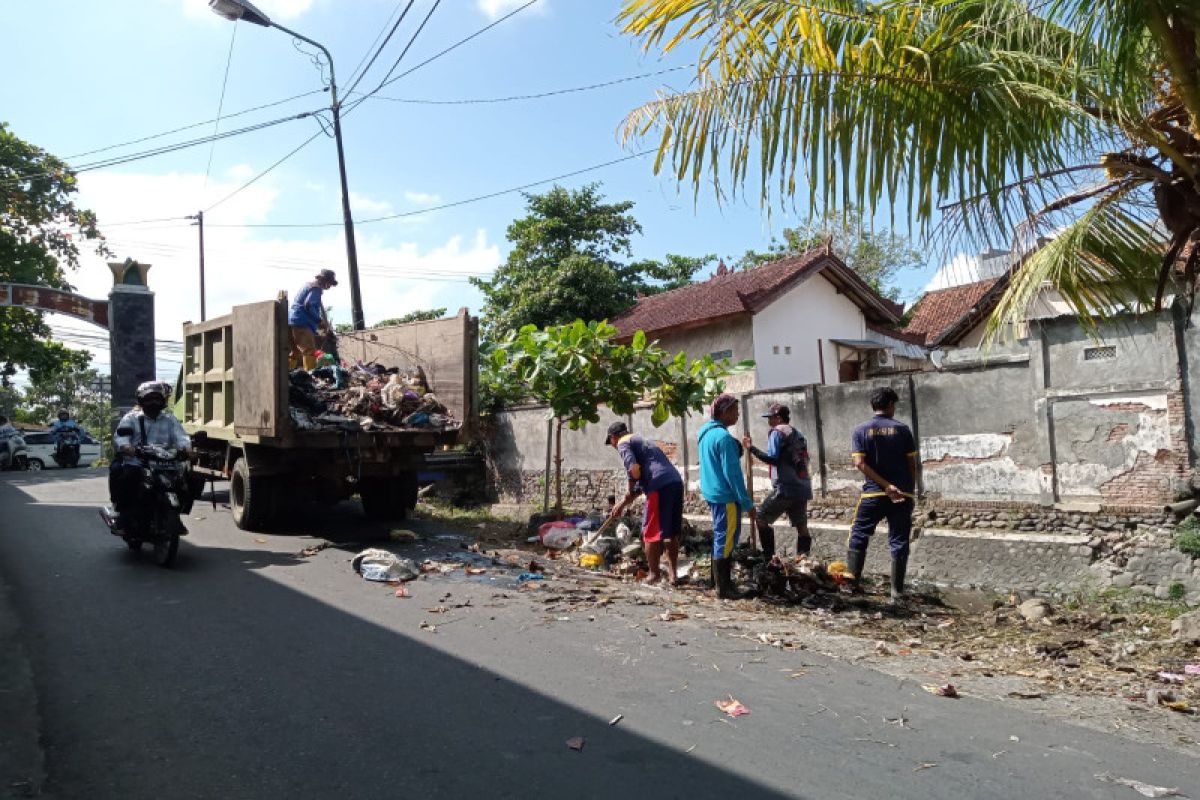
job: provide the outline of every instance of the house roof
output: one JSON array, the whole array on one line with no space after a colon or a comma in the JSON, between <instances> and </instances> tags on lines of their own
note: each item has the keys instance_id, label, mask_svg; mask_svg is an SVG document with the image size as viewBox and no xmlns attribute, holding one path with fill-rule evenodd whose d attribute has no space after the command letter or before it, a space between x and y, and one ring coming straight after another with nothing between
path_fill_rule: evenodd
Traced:
<instances>
[{"instance_id":1,"label":"house roof","mask_svg":"<svg viewBox=\"0 0 1200 800\"><path fill-rule=\"evenodd\" d=\"M881 296L825 246L802 254L788 257L744 271L718 269L718 273L706 280L673 290L642 298L631 308L611 321L621 339L631 337L638 329L650 334L689 328L757 313L786 292L814 275L821 275L859 307L870 321L893 324L899 320L904 307Z\"/></svg>"},{"instance_id":2,"label":"house roof","mask_svg":"<svg viewBox=\"0 0 1200 800\"><path fill-rule=\"evenodd\" d=\"M904 333L923 336L925 345L931 347L946 344L953 344L979 322L995 306L1008 282L1008 273L1001 276L963 285L928 292L917 301L910 321L904 329Z\"/></svg>"}]
</instances>

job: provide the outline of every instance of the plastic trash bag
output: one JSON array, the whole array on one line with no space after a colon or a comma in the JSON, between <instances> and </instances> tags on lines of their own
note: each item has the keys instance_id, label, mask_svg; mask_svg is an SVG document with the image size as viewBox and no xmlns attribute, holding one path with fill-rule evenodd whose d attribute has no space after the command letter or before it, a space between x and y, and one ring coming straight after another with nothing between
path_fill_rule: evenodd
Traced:
<instances>
[{"instance_id":1,"label":"plastic trash bag","mask_svg":"<svg viewBox=\"0 0 1200 800\"><path fill-rule=\"evenodd\" d=\"M361 552L352 559L352 566L365 580L383 582L412 580L420 575L420 569L416 562L411 559L398 556L388 551L372 548Z\"/></svg>"}]
</instances>

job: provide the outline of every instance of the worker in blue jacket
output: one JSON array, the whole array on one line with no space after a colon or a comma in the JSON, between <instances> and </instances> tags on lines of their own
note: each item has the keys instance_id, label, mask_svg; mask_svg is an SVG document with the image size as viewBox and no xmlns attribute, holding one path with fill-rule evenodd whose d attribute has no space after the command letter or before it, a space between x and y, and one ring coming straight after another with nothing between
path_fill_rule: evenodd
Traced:
<instances>
[{"instance_id":1,"label":"worker in blue jacket","mask_svg":"<svg viewBox=\"0 0 1200 800\"><path fill-rule=\"evenodd\" d=\"M738 422L740 412L738 399L731 395L723 394L715 399L711 407L710 418L701 428L698 434L701 493L711 510L713 522L713 552L712 573L718 596L725 599L740 599L750 595L736 590L732 577L732 554L739 538L741 513L748 513L752 525L756 523L756 512L741 469L742 445L726 429Z\"/></svg>"}]
</instances>

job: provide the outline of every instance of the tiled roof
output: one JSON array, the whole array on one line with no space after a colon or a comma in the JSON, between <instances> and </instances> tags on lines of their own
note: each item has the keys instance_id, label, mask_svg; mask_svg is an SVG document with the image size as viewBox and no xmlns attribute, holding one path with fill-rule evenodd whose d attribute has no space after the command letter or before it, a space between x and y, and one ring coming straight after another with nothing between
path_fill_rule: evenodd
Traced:
<instances>
[{"instance_id":1,"label":"tiled roof","mask_svg":"<svg viewBox=\"0 0 1200 800\"><path fill-rule=\"evenodd\" d=\"M628 337L638 330L653 333L679 328L694 327L724 319L756 313L784 292L813 275L821 274L837 286L870 318L885 322L897 322L903 308L879 295L825 248L821 247L803 254L785 258L744 271L734 270L717 274L706 280L677 289L639 299L636 305L613 320L620 337Z\"/></svg>"},{"instance_id":2,"label":"tiled roof","mask_svg":"<svg viewBox=\"0 0 1200 800\"><path fill-rule=\"evenodd\" d=\"M989 293L1004 277L987 279L973 283L928 292L917 301L910 321L904 329L905 333L922 336L926 345L933 345L972 312L981 315L991 309L979 308L980 303L989 297Z\"/></svg>"}]
</instances>

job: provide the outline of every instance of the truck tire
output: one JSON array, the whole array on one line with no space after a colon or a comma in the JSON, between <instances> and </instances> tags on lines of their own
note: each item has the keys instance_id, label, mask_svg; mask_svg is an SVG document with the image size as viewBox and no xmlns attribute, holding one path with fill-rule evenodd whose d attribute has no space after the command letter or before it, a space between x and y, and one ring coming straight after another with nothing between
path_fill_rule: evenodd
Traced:
<instances>
[{"instance_id":1,"label":"truck tire","mask_svg":"<svg viewBox=\"0 0 1200 800\"><path fill-rule=\"evenodd\" d=\"M363 506L364 512L369 519L379 521L395 521L405 519L407 512L405 487L401 479L373 478L363 480L360 486L359 493Z\"/></svg>"},{"instance_id":2,"label":"truck tire","mask_svg":"<svg viewBox=\"0 0 1200 800\"><path fill-rule=\"evenodd\" d=\"M245 458L241 458L235 462L230 479L230 504L233 521L239 529L256 532L264 530L270 514L272 502L270 481L262 477L251 477Z\"/></svg>"}]
</instances>

